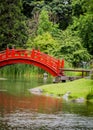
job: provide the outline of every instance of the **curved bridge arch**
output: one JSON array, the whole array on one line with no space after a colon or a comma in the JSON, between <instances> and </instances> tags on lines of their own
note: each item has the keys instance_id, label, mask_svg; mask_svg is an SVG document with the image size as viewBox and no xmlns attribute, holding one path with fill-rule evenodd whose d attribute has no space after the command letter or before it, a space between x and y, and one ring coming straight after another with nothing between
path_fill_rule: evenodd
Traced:
<instances>
[{"instance_id":1,"label":"curved bridge arch","mask_svg":"<svg viewBox=\"0 0 93 130\"><path fill-rule=\"evenodd\" d=\"M29 64L34 65L43 69L48 72L52 75L55 76L59 76L60 74L60 68L63 68L64 67L64 63L63 59L61 63L61 61L50 56L41 52L38 50L31 49L33 50L29 51L31 50L24 50L8 49L8 48L4 51L0 52L0 68L8 65L17 64L19 63L24 64Z\"/></svg>"}]
</instances>

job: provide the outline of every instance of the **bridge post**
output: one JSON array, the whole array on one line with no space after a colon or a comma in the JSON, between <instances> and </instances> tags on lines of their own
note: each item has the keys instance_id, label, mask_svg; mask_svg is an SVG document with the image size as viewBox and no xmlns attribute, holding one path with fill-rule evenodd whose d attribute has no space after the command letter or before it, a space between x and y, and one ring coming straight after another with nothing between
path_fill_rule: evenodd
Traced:
<instances>
[{"instance_id":1,"label":"bridge post","mask_svg":"<svg viewBox=\"0 0 93 130\"><path fill-rule=\"evenodd\" d=\"M16 55L15 54L15 50L13 46L12 51L12 56Z\"/></svg>"},{"instance_id":2,"label":"bridge post","mask_svg":"<svg viewBox=\"0 0 93 130\"><path fill-rule=\"evenodd\" d=\"M35 52L35 51L36 50L32 49L31 57L34 58Z\"/></svg>"},{"instance_id":3,"label":"bridge post","mask_svg":"<svg viewBox=\"0 0 93 130\"><path fill-rule=\"evenodd\" d=\"M6 58L8 58L9 50L9 48L7 46L6 53Z\"/></svg>"},{"instance_id":4,"label":"bridge post","mask_svg":"<svg viewBox=\"0 0 93 130\"><path fill-rule=\"evenodd\" d=\"M40 55L40 50L38 48L37 52L38 56L38 60L40 60L41 56Z\"/></svg>"},{"instance_id":5,"label":"bridge post","mask_svg":"<svg viewBox=\"0 0 93 130\"><path fill-rule=\"evenodd\" d=\"M60 73L60 60L58 60L57 67L57 72L59 76Z\"/></svg>"},{"instance_id":6,"label":"bridge post","mask_svg":"<svg viewBox=\"0 0 93 130\"><path fill-rule=\"evenodd\" d=\"M64 59L62 59L60 69L60 72L61 76L64 76L64 72L61 68L64 68Z\"/></svg>"},{"instance_id":7,"label":"bridge post","mask_svg":"<svg viewBox=\"0 0 93 130\"><path fill-rule=\"evenodd\" d=\"M61 64L61 68L64 68L64 59L62 59Z\"/></svg>"}]
</instances>

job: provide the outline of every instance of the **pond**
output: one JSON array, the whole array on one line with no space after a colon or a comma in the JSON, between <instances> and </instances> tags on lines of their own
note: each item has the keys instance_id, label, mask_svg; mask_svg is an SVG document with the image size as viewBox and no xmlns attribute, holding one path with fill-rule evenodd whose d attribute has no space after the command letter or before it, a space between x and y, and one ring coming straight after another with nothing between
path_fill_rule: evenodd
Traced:
<instances>
[{"instance_id":1,"label":"pond","mask_svg":"<svg viewBox=\"0 0 93 130\"><path fill-rule=\"evenodd\" d=\"M19 78L9 78L9 77L5 79L0 79L0 130L93 130L93 104L91 103L82 103L66 102L61 99L63 98L58 98L41 95L34 95L29 92L29 89L45 84L52 83L52 79L47 79L45 82L42 77L34 77L29 79Z\"/></svg>"}]
</instances>

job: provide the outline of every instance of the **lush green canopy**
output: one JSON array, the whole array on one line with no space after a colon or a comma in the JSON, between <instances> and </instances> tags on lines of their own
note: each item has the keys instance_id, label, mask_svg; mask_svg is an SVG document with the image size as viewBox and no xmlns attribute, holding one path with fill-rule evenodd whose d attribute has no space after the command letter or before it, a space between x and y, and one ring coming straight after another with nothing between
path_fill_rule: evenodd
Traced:
<instances>
[{"instance_id":1,"label":"lush green canopy","mask_svg":"<svg viewBox=\"0 0 93 130\"><path fill-rule=\"evenodd\" d=\"M84 61L88 62L93 56L93 4L93 0L85 1L87 0L33 0L1 0L0 9L0 48L1 50L10 44L13 45L24 47L24 45L28 45L26 46L31 49L33 47L34 47L38 48L44 52L60 58L64 58L69 61L75 65L80 62ZM28 36L27 34L28 31Z\"/></svg>"},{"instance_id":2,"label":"lush green canopy","mask_svg":"<svg viewBox=\"0 0 93 130\"><path fill-rule=\"evenodd\" d=\"M0 50L2 50L2 49L7 47L7 45L12 45L21 46L23 47L26 42L27 38L27 34L26 23L25 17L22 13L22 4L21 0L1 0L0 3Z\"/></svg>"}]
</instances>

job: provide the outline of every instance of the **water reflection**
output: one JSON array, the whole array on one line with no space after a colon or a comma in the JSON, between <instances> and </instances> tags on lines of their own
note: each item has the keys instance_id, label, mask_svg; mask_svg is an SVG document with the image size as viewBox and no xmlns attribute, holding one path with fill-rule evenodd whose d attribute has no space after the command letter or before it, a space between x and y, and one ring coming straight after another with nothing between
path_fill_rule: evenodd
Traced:
<instances>
[{"instance_id":1,"label":"water reflection","mask_svg":"<svg viewBox=\"0 0 93 130\"><path fill-rule=\"evenodd\" d=\"M39 86L37 81L36 80L36 79L31 82L27 81L25 81L21 79L22 80L14 80L0 81L0 89L4 90L2 91L0 91L0 130L93 130L93 103L84 103L82 104L70 102L64 102L62 99L46 96L33 95L27 90L32 87L30 86L34 87L37 85ZM40 85L41 83L39 79ZM34 83L35 81L35 85Z\"/></svg>"},{"instance_id":2,"label":"water reflection","mask_svg":"<svg viewBox=\"0 0 93 130\"><path fill-rule=\"evenodd\" d=\"M37 112L46 113L53 113L57 111L61 111L62 109L62 99L52 98L54 97L42 96L34 95L27 97L25 96L19 97L11 95L6 92L7 93L3 92L0 92L0 107L1 113L3 109L3 113L2 114L6 113L10 113L18 109L19 110L29 110Z\"/></svg>"},{"instance_id":3,"label":"water reflection","mask_svg":"<svg viewBox=\"0 0 93 130\"><path fill-rule=\"evenodd\" d=\"M92 116L93 118L93 103L88 102L82 103L76 103L70 102L66 102L62 104L62 109L64 113L70 113L74 114L72 113L77 114L83 116Z\"/></svg>"},{"instance_id":4,"label":"water reflection","mask_svg":"<svg viewBox=\"0 0 93 130\"><path fill-rule=\"evenodd\" d=\"M42 127L37 125L41 125L44 122L40 121L42 122L39 124L39 122L42 118L42 120L46 120L45 117L45 115L48 116L50 112L51 113L54 113L62 110L62 99L52 98L54 97L48 97L42 96L32 95L28 97L22 96L18 97L13 95L11 95L6 92L0 92L0 128L2 128L2 130L9 130L16 129L14 130L26 129L24 130L32 129L34 130L35 128ZM44 113L48 113L46 114ZM37 123L38 120L38 124ZM39 114L40 113L42 114Z\"/></svg>"}]
</instances>

